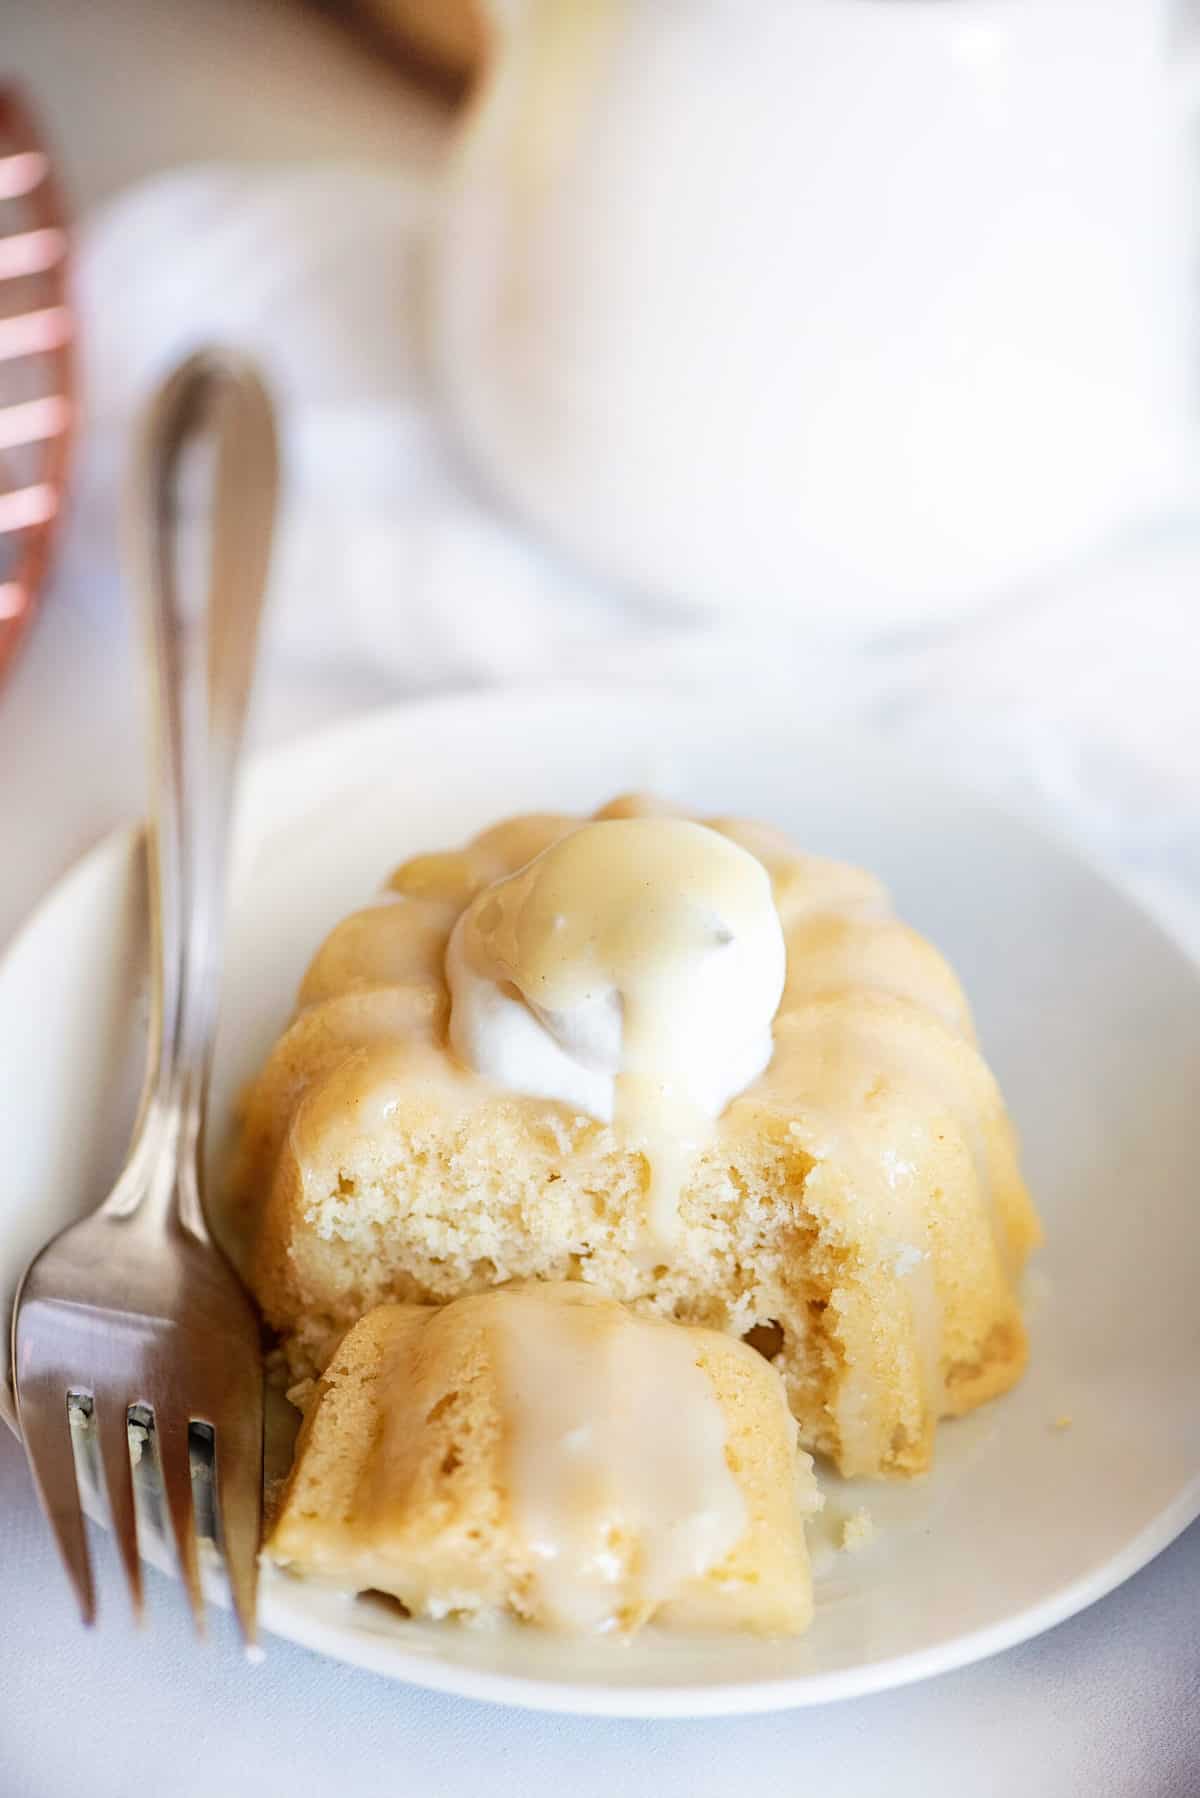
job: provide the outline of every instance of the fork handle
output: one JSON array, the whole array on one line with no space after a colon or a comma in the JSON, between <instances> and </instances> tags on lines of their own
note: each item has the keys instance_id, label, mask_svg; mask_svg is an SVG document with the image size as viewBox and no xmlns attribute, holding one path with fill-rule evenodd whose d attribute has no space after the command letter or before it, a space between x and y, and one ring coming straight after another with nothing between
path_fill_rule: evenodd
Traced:
<instances>
[{"instance_id":1,"label":"fork handle","mask_svg":"<svg viewBox=\"0 0 1200 1798\"><path fill-rule=\"evenodd\" d=\"M177 1205L180 1224L198 1236L206 1236L199 1186L199 1147L216 1020L235 778L249 702L278 486L278 454L271 401L258 375L246 362L222 350L203 349L186 360L153 396L141 420L128 481L125 516L127 561L143 602L152 725L152 823L149 840L152 941L151 1050L141 1137L165 1176L141 1188Z\"/></svg>"}]
</instances>

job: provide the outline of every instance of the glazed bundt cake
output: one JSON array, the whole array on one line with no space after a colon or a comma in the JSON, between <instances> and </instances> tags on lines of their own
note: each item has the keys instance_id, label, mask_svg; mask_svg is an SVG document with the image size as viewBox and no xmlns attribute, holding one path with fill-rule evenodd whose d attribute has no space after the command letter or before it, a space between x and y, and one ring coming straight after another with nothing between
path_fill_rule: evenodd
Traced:
<instances>
[{"instance_id":1,"label":"glazed bundt cake","mask_svg":"<svg viewBox=\"0 0 1200 1798\"><path fill-rule=\"evenodd\" d=\"M803 1446L831 1457L843 1474L914 1475L930 1465L937 1422L1006 1390L1023 1370L1027 1344L1014 1282L1040 1232L1000 1093L978 1050L962 989L939 954L891 914L881 884L861 871L800 854L771 829L726 819L690 824L645 800L620 800L588 822L561 814L519 817L485 832L461 850L406 861L383 899L341 923L318 951L301 986L298 1009L248 1097L235 1191L253 1234L253 1284L297 1379L320 1371L348 1327L384 1301L439 1303L515 1280L575 1281L650 1314L747 1338L781 1373Z\"/></svg>"}]
</instances>

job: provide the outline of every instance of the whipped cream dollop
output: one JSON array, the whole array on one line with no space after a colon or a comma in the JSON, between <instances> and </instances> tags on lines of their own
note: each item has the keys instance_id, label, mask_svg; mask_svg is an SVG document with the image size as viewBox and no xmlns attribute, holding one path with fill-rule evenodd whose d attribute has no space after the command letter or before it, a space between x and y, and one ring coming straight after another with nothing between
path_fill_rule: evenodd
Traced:
<instances>
[{"instance_id":1,"label":"whipped cream dollop","mask_svg":"<svg viewBox=\"0 0 1200 1798\"><path fill-rule=\"evenodd\" d=\"M605 1122L618 1119L647 1150L652 1170L652 1208L665 1226L684 1164L703 1138L703 1128L768 1065L772 1051L772 1023L785 982L786 948L768 873L753 855L718 832L686 820L656 817L588 822L552 845L519 871L481 891L458 921L450 939L446 966L451 998L450 1043L461 1060L511 1091L563 1101Z\"/></svg>"}]
</instances>

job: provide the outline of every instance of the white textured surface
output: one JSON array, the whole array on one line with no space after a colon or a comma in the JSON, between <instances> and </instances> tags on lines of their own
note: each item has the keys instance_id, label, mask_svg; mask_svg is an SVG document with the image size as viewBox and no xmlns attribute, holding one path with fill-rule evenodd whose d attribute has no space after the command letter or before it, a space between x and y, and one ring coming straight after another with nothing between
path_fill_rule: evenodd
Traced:
<instances>
[{"instance_id":1,"label":"white textured surface","mask_svg":"<svg viewBox=\"0 0 1200 1798\"><path fill-rule=\"evenodd\" d=\"M176 1794L358 1794L400 1785L414 1793L613 1791L698 1794L770 1789L908 1795L938 1791L1189 1798L1200 1786L1200 1527L1097 1608L996 1661L899 1693L791 1716L707 1724L587 1723L506 1713L410 1691L280 1646L258 1670L244 1669L222 1620L207 1648L191 1643L176 1599L151 1575L152 1631L137 1639L112 1589L101 1634L78 1632L14 1443L0 1431L0 1789L6 1798L123 1798L148 1784ZM274 737L418 685L618 662L638 674L734 669L753 654L814 718L860 708L1020 804L1055 816L1125 870L1159 911L1200 945L1191 894L1200 897L1200 708L1196 700L1200 531L1183 519L1129 543L1124 559L1021 594L955 638L826 651L800 635L788 646L718 647L702 633L681 645L678 622L610 602L535 555L443 475L437 438L402 365L381 383L363 315L341 333L340 388L292 419L293 476L303 499L288 560L324 601L279 621L261 696L259 734ZM5 15L6 63L35 79L84 196L100 196L145 170L197 155L313 156L344 140L348 152L377 157L405 148L404 96L382 99L377 79L335 56L318 29L274 4L236 8L209 0L188 7L188 30L149 0L23 1ZM122 402L105 397L115 425L92 436L91 467L52 601L0 709L0 939L74 855L138 805L140 746L126 623L116 595L107 477ZM407 237L378 242L380 211L399 224L426 202L412 177L350 205L319 171L275 183L233 172L216 183L138 199L95 250L121 256L120 232L147 210L179 233L158 278L165 300L187 298L188 316L143 313L146 236L97 298L113 325L93 338L93 365L103 393L125 393L122 355L139 371L215 318L307 368L306 260L246 279L297 183L342 222L351 258L392 255L403 278L413 262ZM405 321L395 282L359 287L359 304ZM255 21L235 42L227 34L234 15Z\"/></svg>"},{"instance_id":2,"label":"white textured surface","mask_svg":"<svg viewBox=\"0 0 1200 1798\"><path fill-rule=\"evenodd\" d=\"M485 1793L610 1798L614 1792L670 1798L763 1792L820 1792L841 1798L930 1798L931 1793L981 1798L1016 1792L1051 1798L1192 1798L1199 1787L1200 1525L1100 1606L998 1660L891 1694L775 1717L680 1723L579 1720L506 1711L421 1693L277 1644L257 1669L243 1666L228 1619L218 1618L208 1646L193 1643L176 1593L156 1574L148 1575L152 1622L143 1638L127 1623L115 1579L101 1588L108 1622L94 1637L80 1632L27 1491L20 1450L0 1431L0 1505L5 1573L0 1720L0 1787L8 1798L130 1798L135 1792L160 1790L174 1798L358 1798L394 1790L430 1798Z\"/></svg>"}]
</instances>

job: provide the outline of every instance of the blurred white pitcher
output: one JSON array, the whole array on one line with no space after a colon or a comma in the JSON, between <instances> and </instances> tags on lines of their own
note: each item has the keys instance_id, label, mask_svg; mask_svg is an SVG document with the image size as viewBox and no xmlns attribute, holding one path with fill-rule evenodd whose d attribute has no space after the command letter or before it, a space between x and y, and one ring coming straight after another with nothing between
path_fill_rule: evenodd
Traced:
<instances>
[{"instance_id":1,"label":"blurred white pitcher","mask_svg":"<svg viewBox=\"0 0 1200 1798\"><path fill-rule=\"evenodd\" d=\"M461 129L438 263L434 328L441 381L457 430L497 487L541 527L597 570L651 590L735 611L767 604L857 628L951 613L1013 579L1067 557L1188 488L1196 396L1188 300L1196 246L1184 197L1188 115L1181 72L1194 46L1173 45L1165 0L495 0L492 64Z\"/></svg>"}]
</instances>

